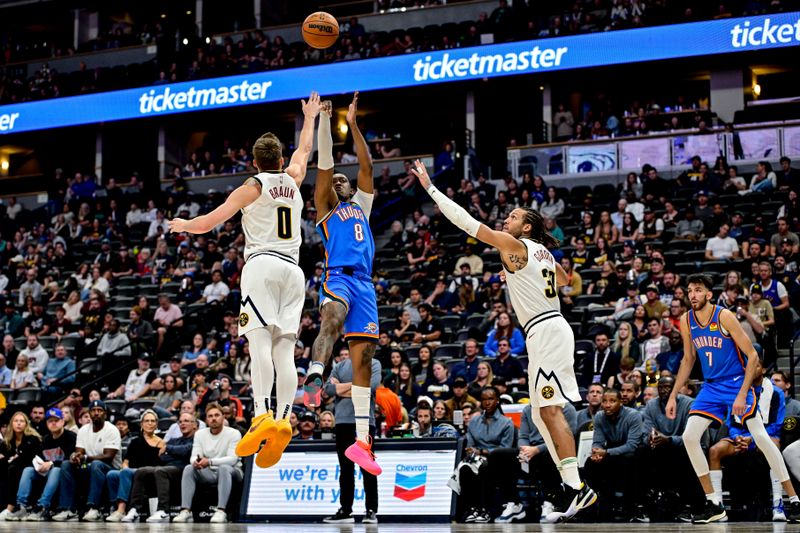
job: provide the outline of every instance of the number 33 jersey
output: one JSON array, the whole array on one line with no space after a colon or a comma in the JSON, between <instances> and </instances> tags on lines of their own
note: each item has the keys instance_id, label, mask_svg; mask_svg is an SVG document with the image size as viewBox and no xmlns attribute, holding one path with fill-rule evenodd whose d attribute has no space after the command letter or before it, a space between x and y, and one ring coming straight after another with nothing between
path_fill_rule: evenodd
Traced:
<instances>
[{"instance_id":1,"label":"number 33 jersey","mask_svg":"<svg viewBox=\"0 0 800 533\"><path fill-rule=\"evenodd\" d=\"M374 241L369 225L369 219L374 195L358 190L349 202L338 202L329 213L322 218L317 224L317 229L322 238L325 249L325 266L326 270L337 268L352 268L353 272L365 274L371 277L375 248Z\"/></svg>"},{"instance_id":2,"label":"number 33 jersey","mask_svg":"<svg viewBox=\"0 0 800 533\"><path fill-rule=\"evenodd\" d=\"M556 278L556 266L555 259L546 247L529 239L521 239L527 248L527 264L521 269L513 273L504 268L509 295L519 323L528 330L527 324L533 319L543 313L555 311L560 313L560 301L558 297Z\"/></svg>"},{"instance_id":3,"label":"number 33 jersey","mask_svg":"<svg viewBox=\"0 0 800 533\"><path fill-rule=\"evenodd\" d=\"M301 224L302 211L304 204L299 190L293 178L285 173L272 173L262 172L252 178L261 184L261 195L257 200L242 209L242 225L245 238L245 260L255 253L269 251L277 252L289 256L297 263L299 259L299 249L302 243Z\"/></svg>"}]
</instances>

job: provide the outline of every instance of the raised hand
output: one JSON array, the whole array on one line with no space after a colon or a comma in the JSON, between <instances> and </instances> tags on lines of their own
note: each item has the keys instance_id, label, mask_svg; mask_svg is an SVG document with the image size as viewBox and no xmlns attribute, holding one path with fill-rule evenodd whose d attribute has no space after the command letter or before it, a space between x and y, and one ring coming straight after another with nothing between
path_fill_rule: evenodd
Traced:
<instances>
[{"instance_id":1,"label":"raised hand","mask_svg":"<svg viewBox=\"0 0 800 533\"><path fill-rule=\"evenodd\" d=\"M332 117L333 112L333 108L331 100L321 101L321 113L324 113L328 115L328 117Z\"/></svg>"},{"instance_id":2,"label":"raised hand","mask_svg":"<svg viewBox=\"0 0 800 533\"><path fill-rule=\"evenodd\" d=\"M322 107L319 94L316 91L312 91L308 101L302 100L301 99L302 109L305 116L311 118L315 118L319 113Z\"/></svg>"},{"instance_id":3,"label":"raised hand","mask_svg":"<svg viewBox=\"0 0 800 533\"><path fill-rule=\"evenodd\" d=\"M421 185L427 190L431 184L431 180L427 170L424 164L418 159L414 161L410 171L418 178Z\"/></svg>"},{"instance_id":4,"label":"raised hand","mask_svg":"<svg viewBox=\"0 0 800 533\"><path fill-rule=\"evenodd\" d=\"M353 125L356 123L356 119L358 99L359 91L355 91L353 96L353 100L349 106L346 118L348 124Z\"/></svg>"},{"instance_id":5,"label":"raised hand","mask_svg":"<svg viewBox=\"0 0 800 533\"><path fill-rule=\"evenodd\" d=\"M176 218L168 221L169 231L175 233L181 233L186 231L186 226L189 221L184 219Z\"/></svg>"}]
</instances>

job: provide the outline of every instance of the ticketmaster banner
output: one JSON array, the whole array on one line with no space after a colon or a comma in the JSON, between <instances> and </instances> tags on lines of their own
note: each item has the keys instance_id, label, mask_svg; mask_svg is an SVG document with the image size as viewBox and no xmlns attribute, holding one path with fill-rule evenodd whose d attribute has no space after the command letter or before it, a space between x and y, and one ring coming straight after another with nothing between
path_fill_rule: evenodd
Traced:
<instances>
[{"instance_id":1,"label":"ticketmaster banner","mask_svg":"<svg viewBox=\"0 0 800 533\"><path fill-rule=\"evenodd\" d=\"M248 518L261 519L293 517L299 519L310 517L317 519L334 514L339 507L340 490L339 485L340 469L336 451L287 451L276 466L268 469L252 468L249 478L249 485L243 509ZM456 464L456 451L453 443L452 449L434 450L427 449L395 451L379 451L378 456L383 472L378 481L380 515L404 517L420 516L449 518L453 493L447 484ZM364 492L360 469L356 469L354 514L363 514L365 509Z\"/></svg>"},{"instance_id":2,"label":"ticketmaster banner","mask_svg":"<svg viewBox=\"0 0 800 533\"><path fill-rule=\"evenodd\" d=\"M413 86L446 82L688 57L720 54L795 46L800 45L800 12L702 22L484 46L339 63L133 89L35 102L0 106L0 134L163 115L303 98L313 90L325 95Z\"/></svg>"}]
</instances>

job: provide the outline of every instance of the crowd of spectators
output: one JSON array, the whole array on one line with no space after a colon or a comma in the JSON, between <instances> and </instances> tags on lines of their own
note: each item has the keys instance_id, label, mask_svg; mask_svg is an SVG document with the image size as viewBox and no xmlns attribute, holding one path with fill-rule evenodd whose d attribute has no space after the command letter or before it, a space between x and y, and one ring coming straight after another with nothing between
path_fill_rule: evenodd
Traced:
<instances>
[{"instance_id":1,"label":"crowd of spectators","mask_svg":"<svg viewBox=\"0 0 800 533\"><path fill-rule=\"evenodd\" d=\"M5 364L0 370L6 445L33 455L63 437L60 427L78 431L76 449L32 468L48 477L24 483L26 462L0 462L6 517L100 520L135 520L148 514L146 492L154 487L160 505L149 521L186 520L210 504L214 522L230 518L227 496L241 484L241 467L232 450L251 417L249 345L238 333L239 285L244 237L236 220L198 237L166 233L166 219L209 212L224 199L221 193L192 194L178 178L161 196L145 196L137 179L124 186L83 176L58 174L50 190L50 203L34 212L11 200L3 205L0 240L3 356ZM565 244L554 252L570 277L560 292L562 309L576 333L576 374L590 406L576 405L575 431L621 413L632 433L596 433L587 475L598 480L647 443L662 442L657 435L635 437L640 414L630 409L649 399L648 410L680 363L683 348L677 330L679 317L687 308L684 275L701 269L716 276L718 303L735 311L748 335L764 352L765 368L774 369L795 330L800 219L797 204L798 172L787 159L776 172L763 161L754 179L743 188L723 160L710 167L698 159L676 180L663 180L652 166L632 175L622 187L549 188L541 176L491 181L484 176L442 189L484 222L496 228L516 205L535 207L547 217L548 229ZM459 233L435 207L411 210L380 237L374 279L380 318L375 436L466 436L469 451L517 447L539 480L555 480L527 410L518 438L480 433L485 420L527 400L527 353L504 285L498 253ZM295 351L298 381L291 423L297 439L318 439L335 432L337 388L329 388L323 407L311 412L302 407L302 386L319 323L316 307L323 259L311 202L306 201L301 262L308 280L306 305ZM468 474L464 479L459 517L477 523L495 515L501 522L518 518L523 502L505 485L498 487L508 500L502 512L487 494L474 493ZM421 191L405 184L409 168L397 176L381 170L376 179L378 198L418 199ZM682 427L655 425L658 434L678 437ZM345 343L334 349L337 366L349 358ZM218 500L203 491L194 492L197 485L217 485ZM547 508L549 481L534 504ZM489 470L509 463L508 453L499 462L488 460ZM695 381L684 392L689 403L699 384ZM89 493L73 492L74 484L87 482ZM630 505L640 519L648 510ZM788 390L793 385L781 377L779 387ZM598 482L601 495L614 490ZM611 453L623 440L629 448ZM111 500L101 498L107 484ZM485 482L501 482L492 473Z\"/></svg>"},{"instance_id":2,"label":"crowd of spectators","mask_svg":"<svg viewBox=\"0 0 800 533\"><path fill-rule=\"evenodd\" d=\"M152 63L130 65L127 69L87 68L84 63L78 73L60 73L46 65L23 78L11 71L0 73L0 103L18 102L87 93L155 83L165 83L334 62L364 59L408 53L441 50L499 42L534 39L727 17L741 15L779 12L786 9L781 0L753 0L704 6L677 0L580 0L543 5L534 2L498 0L498 6L490 12L481 13L477 20L433 26L397 29L390 32L367 32L356 17L342 22L340 38L334 46L323 51L313 49L301 42L287 42L280 36L271 37L261 29L247 32L236 43L230 35L218 43L216 39L204 39L168 29L160 21L134 28L129 25L115 25L96 39L81 45L79 52L99 50L136 44L159 43L159 57ZM57 56L76 53L70 48L51 44L31 47L6 37L3 57L6 63L21 59L32 53L38 56L45 50ZM376 4L379 11L401 9L409 3L404 0L382 0ZM604 120L597 129L593 119L580 135L588 135L591 130L609 128ZM439 2L411 2L430 6ZM190 54L174 52L186 48L191 50Z\"/></svg>"}]
</instances>

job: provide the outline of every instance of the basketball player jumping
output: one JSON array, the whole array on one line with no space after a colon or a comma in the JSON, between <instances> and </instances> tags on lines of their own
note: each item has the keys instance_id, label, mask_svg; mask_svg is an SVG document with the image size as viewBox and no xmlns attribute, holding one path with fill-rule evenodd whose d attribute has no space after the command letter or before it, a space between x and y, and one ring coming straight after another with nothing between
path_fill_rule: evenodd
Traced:
<instances>
[{"instance_id":1,"label":"basketball player jumping","mask_svg":"<svg viewBox=\"0 0 800 533\"><path fill-rule=\"evenodd\" d=\"M175 219L169 222L170 231L205 234L241 211L245 241L245 263L241 279L242 302L239 318L239 334L248 338L253 359L252 376L255 414L250 429L237 446L236 454L244 457L258 452L255 463L264 469L277 463L290 440L292 431L289 416L296 389L296 370L294 362L294 349L305 297L303 272L298 265L299 249L302 242L301 221L303 202L299 188L306 174L307 162L313 147L314 122L321 109L320 97L313 91L308 102L302 101L304 120L297 148L285 169L281 143L273 133L263 134L253 145L254 163L259 172L231 193L223 204L211 212L191 220ZM274 417L269 405L275 375L277 369L277 409ZM259 452L259 447L266 439L266 443Z\"/></svg>"},{"instance_id":2,"label":"basketball player jumping","mask_svg":"<svg viewBox=\"0 0 800 533\"><path fill-rule=\"evenodd\" d=\"M513 308L524 327L529 358L528 380L533 421L545 440L547 448L561 475L563 483L563 493L556 501L553 512L545 518L549 523L567 520L596 501L597 497L594 491L580 479L573 435L563 415L562 408L569 401L581 401L573 368L574 354L574 337L570 326L561 314L557 287L567 283L567 275L548 250L548 246L557 246L559 242L545 230L542 217L535 210L524 208L515 208L504 222L502 231L494 231L471 217L468 212L451 200L433 185L424 165L418 159L411 169L447 218L455 225L473 237L497 249L500 253Z\"/></svg>"},{"instance_id":3,"label":"basketball player jumping","mask_svg":"<svg viewBox=\"0 0 800 533\"><path fill-rule=\"evenodd\" d=\"M344 325L344 338L348 341L353 370L352 397L356 422L356 442L345 451L346 457L374 476L382 472L372 452L372 442L369 431L370 389L372 362L378 337L378 315L375 291L371 277L375 248L369 222L373 199L373 168L366 142L358 127L356 119L358 96L356 91L347 113L347 120L354 139L359 164L357 191L353 194L349 179L341 173L334 173L330 119L322 113L318 133L318 171L315 189L315 204L317 211L317 229L322 237L326 254L325 271L321 288L320 314L321 318L320 332L313 346L313 359L304 387L304 402L309 407L319 407L321 402L320 393L323 383L322 374Z\"/></svg>"},{"instance_id":4,"label":"basketball player jumping","mask_svg":"<svg viewBox=\"0 0 800 533\"><path fill-rule=\"evenodd\" d=\"M666 406L666 416L673 420L676 415L676 396L686 383L699 353L705 383L692 406L683 436L683 441L693 467L706 495L705 507L692 521L703 524L726 519L726 512L714 489L709 473L709 465L700 444L701 438L712 421L724 423L728 416L744 425L763 454L776 478L781 482L791 501L786 516L789 522L800 522L800 500L796 494L780 451L768 434L759 413L753 383L758 367L758 355L734 314L730 311L711 303L713 279L703 274L692 274L687 279L691 309L681 318L680 327L683 339L684 353L673 391Z\"/></svg>"}]
</instances>

